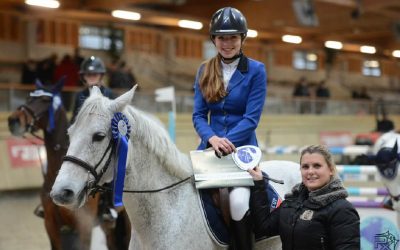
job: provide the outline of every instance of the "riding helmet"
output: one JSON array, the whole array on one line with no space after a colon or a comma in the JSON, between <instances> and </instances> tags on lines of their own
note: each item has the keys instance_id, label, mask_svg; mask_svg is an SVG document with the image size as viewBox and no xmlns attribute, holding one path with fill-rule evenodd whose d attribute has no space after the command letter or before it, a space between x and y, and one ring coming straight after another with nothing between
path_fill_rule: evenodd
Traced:
<instances>
[{"instance_id":1,"label":"riding helmet","mask_svg":"<svg viewBox=\"0 0 400 250\"><path fill-rule=\"evenodd\" d=\"M106 73L105 65L101 59L97 57L91 56L83 61L81 64L80 69L80 74L96 73L100 73L102 74Z\"/></svg>"},{"instance_id":2,"label":"riding helmet","mask_svg":"<svg viewBox=\"0 0 400 250\"><path fill-rule=\"evenodd\" d=\"M243 40L247 35L247 31L248 31L246 19L240 11L235 8L229 7L224 7L215 12L212 17L210 24L209 33L213 40L213 36L220 35L224 35L241 34Z\"/></svg>"}]
</instances>

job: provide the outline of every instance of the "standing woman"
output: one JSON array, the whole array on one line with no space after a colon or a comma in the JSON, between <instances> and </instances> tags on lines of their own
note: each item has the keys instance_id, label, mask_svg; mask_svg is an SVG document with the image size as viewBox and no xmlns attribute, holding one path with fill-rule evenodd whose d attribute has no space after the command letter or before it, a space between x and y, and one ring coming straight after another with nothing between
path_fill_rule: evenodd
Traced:
<instances>
[{"instance_id":1,"label":"standing woman","mask_svg":"<svg viewBox=\"0 0 400 250\"><path fill-rule=\"evenodd\" d=\"M270 213L270 208L267 204L267 194L264 188L264 181L259 167L249 171L255 181L255 185L252 189L250 206L255 225L256 235L274 236L279 235L282 242L282 250L309 250L360 250L360 219L358 213L350 202L346 200L348 194L337 174L336 167L328 150L324 146L314 145L306 148L302 151L300 159L300 167L302 182L294 186L291 193L287 194L282 204Z\"/></svg>"},{"instance_id":2,"label":"standing woman","mask_svg":"<svg viewBox=\"0 0 400 250\"><path fill-rule=\"evenodd\" d=\"M215 12L211 19L209 33L212 41L216 47L218 54L200 66L196 77L194 89L194 105L192 118L195 129L201 139L198 149L202 150L211 147L215 150L217 156L227 155L235 151L237 147L245 145L257 145L256 131L266 98L266 72L264 64L246 57L242 52L242 46L247 34L247 23L245 18L239 10L227 6ZM238 187L230 190L230 208L236 249L251 249L251 220L248 212L249 208L250 189L245 187Z\"/></svg>"}]
</instances>

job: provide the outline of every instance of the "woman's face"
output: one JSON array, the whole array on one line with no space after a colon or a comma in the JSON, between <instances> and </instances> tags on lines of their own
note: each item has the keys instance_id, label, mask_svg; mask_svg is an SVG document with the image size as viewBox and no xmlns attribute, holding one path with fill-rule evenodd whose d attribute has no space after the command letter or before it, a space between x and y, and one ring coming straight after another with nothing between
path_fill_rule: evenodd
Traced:
<instances>
[{"instance_id":1,"label":"woman's face","mask_svg":"<svg viewBox=\"0 0 400 250\"><path fill-rule=\"evenodd\" d=\"M305 153L301 159L301 164L300 168L302 177L302 181L309 191L313 191L318 189L324 186L329 182L331 177L333 176L333 172L324 158L321 154L315 153L309 154L311 153Z\"/></svg>"},{"instance_id":2,"label":"woman's face","mask_svg":"<svg viewBox=\"0 0 400 250\"><path fill-rule=\"evenodd\" d=\"M219 54L221 54L223 58L227 58L228 59L233 57L238 54L239 54L241 47L241 35L239 34L235 34L233 35L227 35L215 36L215 45Z\"/></svg>"},{"instance_id":3,"label":"woman's face","mask_svg":"<svg viewBox=\"0 0 400 250\"><path fill-rule=\"evenodd\" d=\"M100 85L101 84L101 80L103 75L99 73L88 73L83 75L85 81L88 86Z\"/></svg>"}]
</instances>

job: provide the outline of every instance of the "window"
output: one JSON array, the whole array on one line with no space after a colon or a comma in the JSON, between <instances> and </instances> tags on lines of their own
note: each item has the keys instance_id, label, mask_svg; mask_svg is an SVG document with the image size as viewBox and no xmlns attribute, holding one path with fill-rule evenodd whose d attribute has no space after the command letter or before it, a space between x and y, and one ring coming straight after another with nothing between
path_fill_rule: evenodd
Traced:
<instances>
[{"instance_id":1,"label":"window","mask_svg":"<svg viewBox=\"0 0 400 250\"><path fill-rule=\"evenodd\" d=\"M207 60L215 56L218 52L213 42L208 40L203 42L203 59Z\"/></svg>"},{"instance_id":2,"label":"window","mask_svg":"<svg viewBox=\"0 0 400 250\"><path fill-rule=\"evenodd\" d=\"M318 57L316 53L308 51L294 51L293 56L293 66L295 69L304 70L317 70Z\"/></svg>"},{"instance_id":3,"label":"window","mask_svg":"<svg viewBox=\"0 0 400 250\"><path fill-rule=\"evenodd\" d=\"M373 76L377 77L381 76L381 73L380 64L378 61L374 60L364 60L362 66L362 74L366 76Z\"/></svg>"},{"instance_id":4,"label":"window","mask_svg":"<svg viewBox=\"0 0 400 250\"><path fill-rule=\"evenodd\" d=\"M79 43L81 48L89 49L106 50L115 49L120 52L124 47L123 40L123 30L109 28L105 27L89 26L81 26L79 30ZM112 44L114 44L115 48L112 48Z\"/></svg>"}]
</instances>

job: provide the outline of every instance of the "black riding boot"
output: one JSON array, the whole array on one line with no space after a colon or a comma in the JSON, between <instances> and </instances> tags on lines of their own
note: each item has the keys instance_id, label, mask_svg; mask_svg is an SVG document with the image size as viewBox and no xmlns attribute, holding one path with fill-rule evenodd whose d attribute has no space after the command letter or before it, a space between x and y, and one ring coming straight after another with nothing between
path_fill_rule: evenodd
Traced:
<instances>
[{"instance_id":1,"label":"black riding boot","mask_svg":"<svg viewBox=\"0 0 400 250\"><path fill-rule=\"evenodd\" d=\"M231 220L232 235L233 241L233 249L236 250L251 250L253 249L253 245L254 239L252 229L252 219L250 215L250 214L249 210L245 215L242 220L238 221Z\"/></svg>"}]
</instances>

